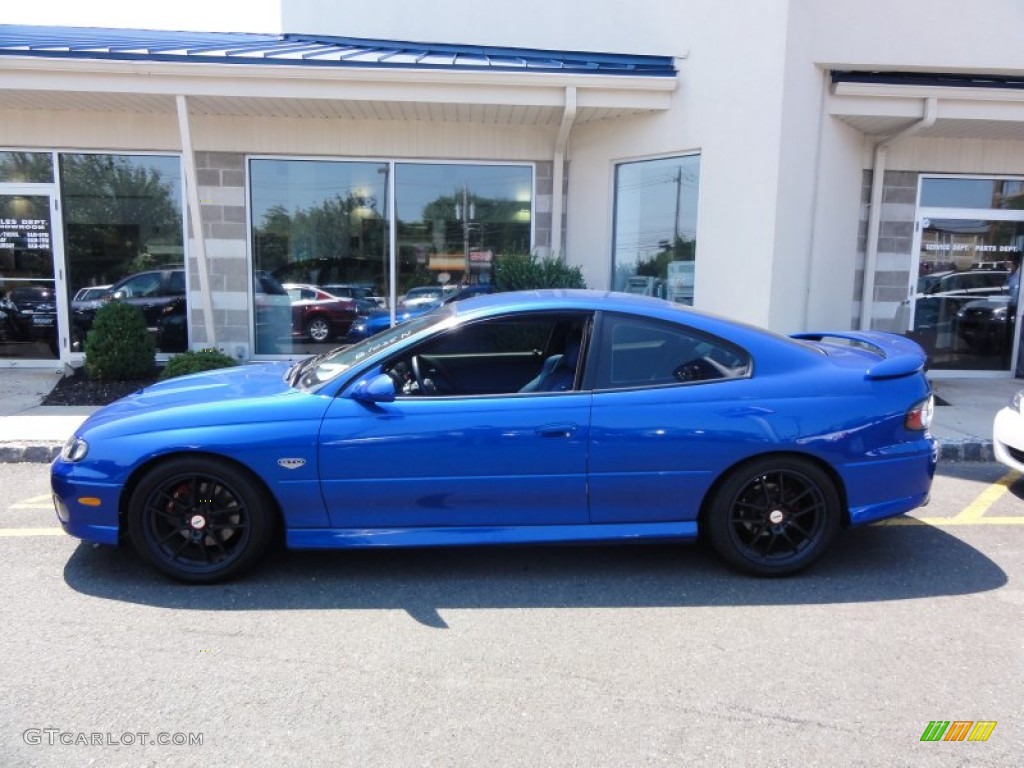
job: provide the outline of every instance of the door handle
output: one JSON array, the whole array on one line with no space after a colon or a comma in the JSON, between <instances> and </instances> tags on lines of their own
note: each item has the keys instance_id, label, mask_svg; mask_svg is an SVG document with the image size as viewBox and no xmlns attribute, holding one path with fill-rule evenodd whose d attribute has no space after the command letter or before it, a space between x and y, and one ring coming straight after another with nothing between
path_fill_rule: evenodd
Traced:
<instances>
[{"instance_id":1,"label":"door handle","mask_svg":"<svg viewBox=\"0 0 1024 768\"><path fill-rule=\"evenodd\" d=\"M569 423L565 424L553 424L540 427L537 431L538 435L545 438L569 438L573 436L578 428L576 424Z\"/></svg>"}]
</instances>

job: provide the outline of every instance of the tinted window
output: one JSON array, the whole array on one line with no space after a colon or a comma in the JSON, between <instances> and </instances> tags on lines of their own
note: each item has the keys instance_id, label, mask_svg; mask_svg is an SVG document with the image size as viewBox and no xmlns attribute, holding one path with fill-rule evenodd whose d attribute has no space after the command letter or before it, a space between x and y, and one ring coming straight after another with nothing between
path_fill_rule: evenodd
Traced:
<instances>
[{"instance_id":1,"label":"tinted window","mask_svg":"<svg viewBox=\"0 0 1024 768\"><path fill-rule=\"evenodd\" d=\"M490 319L450 329L403 353L385 366L385 371L394 379L400 394L406 396L456 396L510 394L544 394L572 391L582 358L581 347L589 315L537 314L526 317Z\"/></svg>"},{"instance_id":2,"label":"tinted window","mask_svg":"<svg viewBox=\"0 0 1024 768\"><path fill-rule=\"evenodd\" d=\"M608 316L602 325L598 353L598 364L595 382L596 389L613 389L706 381L749 375L750 359L746 353L725 341L683 327L637 318L621 316Z\"/></svg>"}]
</instances>

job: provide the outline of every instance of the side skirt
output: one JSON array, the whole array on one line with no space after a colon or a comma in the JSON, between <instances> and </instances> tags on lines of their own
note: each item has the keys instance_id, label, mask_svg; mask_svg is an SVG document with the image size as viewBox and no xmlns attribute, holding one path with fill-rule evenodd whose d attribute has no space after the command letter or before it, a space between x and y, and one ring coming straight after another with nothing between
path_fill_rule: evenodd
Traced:
<instances>
[{"instance_id":1,"label":"side skirt","mask_svg":"<svg viewBox=\"0 0 1024 768\"><path fill-rule=\"evenodd\" d=\"M562 543L615 542L668 540L694 540L697 536L697 522L689 521L668 523L547 526L428 528L294 529L287 531L286 546L292 549L331 549L357 547L412 547Z\"/></svg>"}]
</instances>

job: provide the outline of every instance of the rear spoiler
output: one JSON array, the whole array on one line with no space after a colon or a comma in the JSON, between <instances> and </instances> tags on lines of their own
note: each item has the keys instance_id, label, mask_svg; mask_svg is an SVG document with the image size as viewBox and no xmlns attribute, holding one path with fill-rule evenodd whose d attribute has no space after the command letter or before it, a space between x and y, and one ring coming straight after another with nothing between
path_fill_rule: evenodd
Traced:
<instances>
[{"instance_id":1,"label":"rear spoiler","mask_svg":"<svg viewBox=\"0 0 1024 768\"><path fill-rule=\"evenodd\" d=\"M819 342L826 342L829 338L849 342L857 346L867 347L882 359L868 367L865 376L869 379L895 378L912 374L924 369L927 359L925 352L915 341L893 333L877 331L842 331L838 332L791 334L792 339Z\"/></svg>"}]
</instances>

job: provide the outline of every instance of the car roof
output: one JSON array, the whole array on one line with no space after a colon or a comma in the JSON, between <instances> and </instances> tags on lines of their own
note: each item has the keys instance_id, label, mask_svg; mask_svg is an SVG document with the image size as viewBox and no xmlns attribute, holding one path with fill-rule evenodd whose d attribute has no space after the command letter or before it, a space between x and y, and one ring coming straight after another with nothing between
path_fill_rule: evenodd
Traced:
<instances>
[{"instance_id":1,"label":"car roof","mask_svg":"<svg viewBox=\"0 0 1024 768\"><path fill-rule=\"evenodd\" d=\"M483 294L445 305L457 316L494 314L495 309L514 311L547 310L556 311L598 311L631 313L663 319L672 322L686 323L709 332L730 335L739 332L745 336L754 336L782 341L788 344L799 344L788 337L770 330L717 314L708 312L665 299L622 292L587 289L540 289L538 290Z\"/></svg>"}]
</instances>

